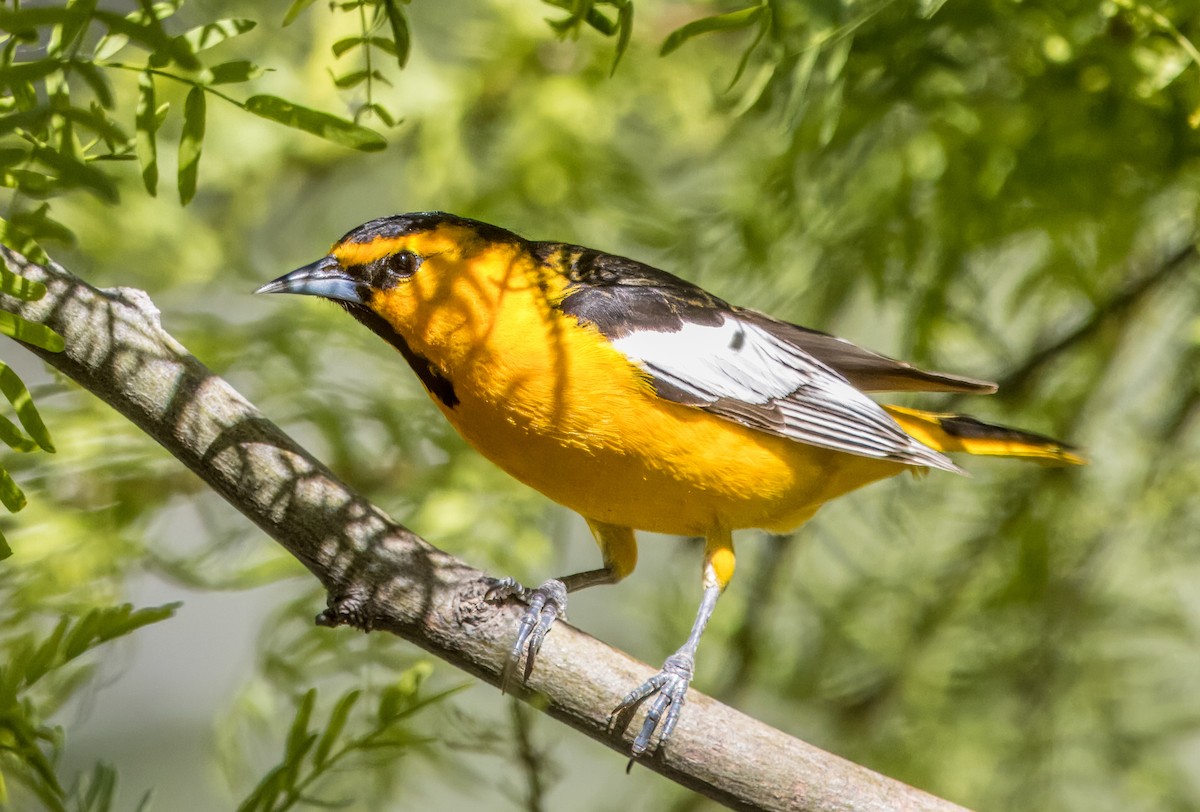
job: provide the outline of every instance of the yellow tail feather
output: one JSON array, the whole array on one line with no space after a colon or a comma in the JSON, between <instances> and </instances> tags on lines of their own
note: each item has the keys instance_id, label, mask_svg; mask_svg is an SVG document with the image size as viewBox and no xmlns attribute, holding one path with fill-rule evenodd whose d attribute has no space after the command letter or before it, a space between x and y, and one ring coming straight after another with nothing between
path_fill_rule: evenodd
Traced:
<instances>
[{"instance_id":1,"label":"yellow tail feather","mask_svg":"<svg viewBox=\"0 0 1200 812\"><path fill-rule=\"evenodd\" d=\"M966 415L928 412L891 405L883 405L884 409L896 420L904 431L924 444L939 451L1033 459L1040 463L1050 465L1085 464L1086 460L1071 447L1052 438L1007 427L988 424Z\"/></svg>"}]
</instances>

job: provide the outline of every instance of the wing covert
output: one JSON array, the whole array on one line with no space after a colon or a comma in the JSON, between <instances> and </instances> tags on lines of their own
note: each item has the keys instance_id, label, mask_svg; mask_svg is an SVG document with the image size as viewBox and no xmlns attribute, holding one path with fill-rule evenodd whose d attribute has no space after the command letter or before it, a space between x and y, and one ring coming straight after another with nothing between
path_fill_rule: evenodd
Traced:
<instances>
[{"instance_id":1,"label":"wing covert","mask_svg":"<svg viewBox=\"0 0 1200 812\"><path fill-rule=\"evenodd\" d=\"M947 457L909 436L882 408L862 392L894 388L985 392L990 384L924 371L863 349L835 337L782 322L755 311L734 307L699 287L666 272L629 259L562 243L533 243L534 254L549 267L560 268L569 285L557 306L562 312L596 329L633 364L647 373L658 397L705 411L752 428L800 442L855 454L960 472Z\"/></svg>"},{"instance_id":2,"label":"wing covert","mask_svg":"<svg viewBox=\"0 0 1200 812\"><path fill-rule=\"evenodd\" d=\"M993 394L998 387L993 382L940 372L925 370L908 363L873 352L842 338L820 331L772 318L756 311L735 307L734 311L739 317L757 324L787 343L798 346L848 379L855 387L864 392L912 391Z\"/></svg>"},{"instance_id":3,"label":"wing covert","mask_svg":"<svg viewBox=\"0 0 1200 812\"><path fill-rule=\"evenodd\" d=\"M699 408L743 425L800 442L854 454L955 471L959 470L948 458L913 439L878 405L837 372L801 348L732 310L725 310L716 322L710 318L701 323L684 320L677 330L638 329L612 340L613 346L649 375L657 394L667 400Z\"/></svg>"}]
</instances>

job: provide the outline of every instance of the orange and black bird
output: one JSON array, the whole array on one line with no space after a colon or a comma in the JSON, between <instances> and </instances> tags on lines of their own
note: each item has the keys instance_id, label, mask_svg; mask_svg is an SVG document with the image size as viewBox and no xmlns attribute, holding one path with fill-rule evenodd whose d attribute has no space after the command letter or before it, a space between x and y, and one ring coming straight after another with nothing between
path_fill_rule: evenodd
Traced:
<instances>
[{"instance_id":1,"label":"orange and black bird","mask_svg":"<svg viewBox=\"0 0 1200 812\"><path fill-rule=\"evenodd\" d=\"M306 294L331 300L396 348L412 368L438 408L469 444L508 473L585 518L601 550L603 566L524 588L511 579L499 580L489 594L495 600L514 596L528 605L509 658L506 680L525 656L527 677L544 636L565 609L569 591L621 581L637 564L636 530L703 537L702 598L690 635L655 676L631 692L613 713L616 719L650 699L645 720L631 748L635 757L647 751L657 728L659 746L670 738L691 680L700 637L736 566L731 532L746 527L788 532L807 520L827 501L872 482L917 469L961 472L945 452L1022 457L1060 465L1083 462L1068 446L1049 438L953 414L941 414L879 404L864 393L890 391L991 393L994 383L920 369L864 349L845 340L730 304L686 280L636 261L567 243L530 241L496 226L440 212L420 212L375 219L349 232L320 260L268 283L257 292Z\"/></svg>"}]
</instances>

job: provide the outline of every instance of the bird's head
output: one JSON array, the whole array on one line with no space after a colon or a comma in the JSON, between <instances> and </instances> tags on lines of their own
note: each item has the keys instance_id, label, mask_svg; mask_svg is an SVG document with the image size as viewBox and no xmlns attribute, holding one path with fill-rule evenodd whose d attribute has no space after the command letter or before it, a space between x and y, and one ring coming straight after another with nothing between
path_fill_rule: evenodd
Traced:
<instances>
[{"instance_id":1,"label":"bird's head","mask_svg":"<svg viewBox=\"0 0 1200 812\"><path fill-rule=\"evenodd\" d=\"M456 301L463 299L463 282L487 285L490 281L480 276L478 268L493 268L502 273L523 240L513 233L494 226L440 212L422 212L391 216L367 222L342 237L325 257L261 286L255 293L288 293L316 296L336 302L378 332L380 326L371 322L380 317L393 329L405 334L417 320L427 319L436 310L454 309ZM490 253L499 261L477 262ZM464 273L467 265L474 266L474 273Z\"/></svg>"}]
</instances>

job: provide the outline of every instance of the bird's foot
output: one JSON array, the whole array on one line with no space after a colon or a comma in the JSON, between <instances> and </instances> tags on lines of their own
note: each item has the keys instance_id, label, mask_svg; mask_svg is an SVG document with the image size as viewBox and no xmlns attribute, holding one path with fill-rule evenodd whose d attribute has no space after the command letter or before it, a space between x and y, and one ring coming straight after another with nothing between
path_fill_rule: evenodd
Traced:
<instances>
[{"instance_id":1,"label":"bird's foot","mask_svg":"<svg viewBox=\"0 0 1200 812\"><path fill-rule=\"evenodd\" d=\"M609 729L627 726L638 706L648 699L653 698L641 729L631 746L631 754L635 759L649 750L652 736L661 723L661 731L658 738L658 746L662 747L666 743L674 729L685 701L686 693L694 674L695 663L693 654L685 651L673 654L665 661L662 670L626 696L609 716Z\"/></svg>"},{"instance_id":2,"label":"bird's foot","mask_svg":"<svg viewBox=\"0 0 1200 812\"><path fill-rule=\"evenodd\" d=\"M563 581L556 579L548 580L535 589L527 589L510 577L497 580L484 596L486 601L498 603L513 597L527 604L528 608L520 623L517 635L504 666L501 676L501 689L506 692L513 683L513 678L524 654L525 663L522 682L528 681L537 654L549 629L557 618L566 618L567 591Z\"/></svg>"}]
</instances>

